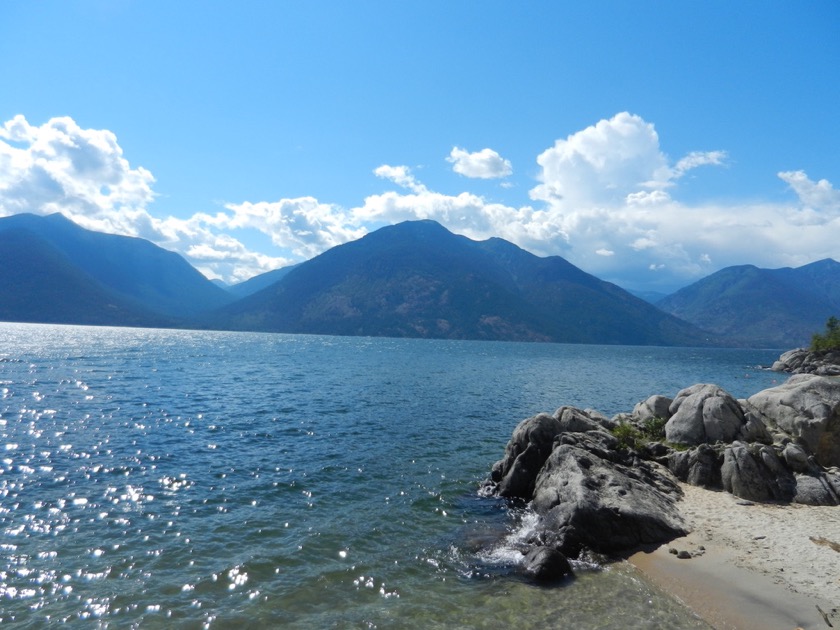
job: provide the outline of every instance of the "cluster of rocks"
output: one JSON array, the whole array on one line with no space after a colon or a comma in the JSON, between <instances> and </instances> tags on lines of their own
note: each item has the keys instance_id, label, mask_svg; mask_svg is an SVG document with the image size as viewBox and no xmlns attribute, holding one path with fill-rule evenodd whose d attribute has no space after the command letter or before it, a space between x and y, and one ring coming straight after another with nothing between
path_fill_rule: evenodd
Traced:
<instances>
[{"instance_id":1,"label":"cluster of rocks","mask_svg":"<svg viewBox=\"0 0 840 630\"><path fill-rule=\"evenodd\" d=\"M792 376L785 384L758 393L746 400L737 400L715 384L699 384L680 391L674 399L655 395L638 404L632 412L608 418L593 410L562 407L553 414L539 414L518 424L501 460L496 463L482 489L483 493L527 502L540 517L539 525L527 543L525 569L540 580L564 576L563 556L576 558L585 551L611 556L649 544L665 543L688 532L677 504L682 495L678 480L710 489L725 490L747 501L777 501L840 506L840 378L804 374Z\"/></svg>"},{"instance_id":2,"label":"cluster of rocks","mask_svg":"<svg viewBox=\"0 0 840 630\"><path fill-rule=\"evenodd\" d=\"M783 353L773 365L771 369L775 371L786 372L797 374L803 373L827 376L840 376L840 349L821 351L813 351L803 348L799 348Z\"/></svg>"}]
</instances>

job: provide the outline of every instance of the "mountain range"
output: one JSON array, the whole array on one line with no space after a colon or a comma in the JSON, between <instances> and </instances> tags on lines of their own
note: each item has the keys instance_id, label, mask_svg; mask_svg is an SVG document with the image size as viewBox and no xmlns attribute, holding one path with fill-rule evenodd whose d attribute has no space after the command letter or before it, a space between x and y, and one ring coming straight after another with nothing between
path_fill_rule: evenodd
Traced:
<instances>
[{"instance_id":1,"label":"mountain range","mask_svg":"<svg viewBox=\"0 0 840 630\"><path fill-rule=\"evenodd\" d=\"M759 347L786 347L807 345L813 333L822 331L828 318L840 315L840 263L831 259L825 259L797 268L761 269L751 265L727 267L655 303L666 312L690 322L699 327L726 338L737 339L741 344Z\"/></svg>"},{"instance_id":2,"label":"mountain range","mask_svg":"<svg viewBox=\"0 0 840 630\"><path fill-rule=\"evenodd\" d=\"M206 325L228 329L325 334L602 343L682 345L700 343L709 335L614 286L586 273L559 257L540 258L498 238L479 242L453 234L434 221L411 221L380 229L356 241L340 245L287 272L278 282L217 311L203 320Z\"/></svg>"},{"instance_id":3,"label":"mountain range","mask_svg":"<svg viewBox=\"0 0 840 630\"><path fill-rule=\"evenodd\" d=\"M203 328L296 333L647 345L740 345L782 348L805 344L830 316L840 313L840 263L828 259L796 269L763 270L750 266L726 268L653 304L586 273L559 256L537 257L500 238L477 241L453 234L434 221L412 221L382 228L356 241L337 246L304 263L263 274L241 284L223 288L202 275L179 256L142 239L85 230L59 214L44 216L21 214L0 219L0 320L36 322Z\"/></svg>"},{"instance_id":4,"label":"mountain range","mask_svg":"<svg viewBox=\"0 0 840 630\"><path fill-rule=\"evenodd\" d=\"M20 214L0 219L0 320L66 323L152 326L178 325L199 314L231 302L234 298L230 293L216 286L177 254L161 248L144 239L100 233L82 228L60 214L45 215Z\"/></svg>"}]
</instances>

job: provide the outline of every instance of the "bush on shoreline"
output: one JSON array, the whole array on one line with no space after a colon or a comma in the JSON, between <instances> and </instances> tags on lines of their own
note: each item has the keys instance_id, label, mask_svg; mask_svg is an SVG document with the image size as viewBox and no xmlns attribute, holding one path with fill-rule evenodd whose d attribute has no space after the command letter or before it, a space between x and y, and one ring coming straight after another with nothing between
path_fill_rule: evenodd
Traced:
<instances>
[{"instance_id":1,"label":"bush on shoreline","mask_svg":"<svg viewBox=\"0 0 840 630\"><path fill-rule=\"evenodd\" d=\"M826 351L840 349L840 320L836 317L832 316L827 320L825 334L816 333L812 336L811 347L811 351Z\"/></svg>"}]
</instances>

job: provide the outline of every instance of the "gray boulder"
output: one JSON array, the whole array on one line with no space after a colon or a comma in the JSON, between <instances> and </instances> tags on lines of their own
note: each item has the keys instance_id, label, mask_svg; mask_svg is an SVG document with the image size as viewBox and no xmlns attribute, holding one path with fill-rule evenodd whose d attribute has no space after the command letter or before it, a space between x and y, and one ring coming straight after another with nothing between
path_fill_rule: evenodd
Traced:
<instances>
[{"instance_id":1,"label":"gray boulder","mask_svg":"<svg viewBox=\"0 0 840 630\"><path fill-rule=\"evenodd\" d=\"M562 430L560 422L556 417L543 413L522 421L515 429L506 447L504 458L495 464L491 472L491 480L497 487L496 492L503 497L529 500L533 492L535 479L552 450L554 439Z\"/></svg>"},{"instance_id":2,"label":"gray boulder","mask_svg":"<svg viewBox=\"0 0 840 630\"><path fill-rule=\"evenodd\" d=\"M801 473L805 472L812 466L808 455L802 447L792 442L790 442L783 447L782 456L790 469L796 472Z\"/></svg>"},{"instance_id":3,"label":"gray boulder","mask_svg":"<svg viewBox=\"0 0 840 630\"><path fill-rule=\"evenodd\" d=\"M536 480L532 504L536 512L542 516L539 540L553 544L569 557L577 557L583 549L609 554L634 548L642 544L664 542L687 533L686 525L676 505L682 493L676 480L667 469L653 462L643 461L626 452L611 451L593 434L563 435Z\"/></svg>"},{"instance_id":4,"label":"gray boulder","mask_svg":"<svg viewBox=\"0 0 840 630\"><path fill-rule=\"evenodd\" d=\"M681 390L671 404L669 410L671 416L665 427L667 441L677 444L693 446L703 443L730 442L738 436L745 422L744 413L737 401L726 391L714 384L698 384Z\"/></svg>"},{"instance_id":5,"label":"gray boulder","mask_svg":"<svg viewBox=\"0 0 840 630\"><path fill-rule=\"evenodd\" d=\"M763 502L772 500L791 501L795 495L796 482L793 475L782 462L772 447L756 444L750 445L736 441L725 448L721 470L721 480L724 489L734 495L747 500Z\"/></svg>"},{"instance_id":6,"label":"gray boulder","mask_svg":"<svg viewBox=\"0 0 840 630\"><path fill-rule=\"evenodd\" d=\"M561 552L553 547L547 546L537 546L532 548L526 553L521 567L525 573L540 582L555 581L573 574L572 568L566 556Z\"/></svg>"},{"instance_id":7,"label":"gray boulder","mask_svg":"<svg viewBox=\"0 0 840 630\"><path fill-rule=\"evenodd\" d=\"M722 487L721 475L722 455L709 445L703 444L686 451L672 451L668 456L668 467L675 476L680 480L695 486L714 489Z\"/></svg>"},{"instance_id":8,"label":"gray boulder","mask_svg":"<svg viewBox=\"0 0 840 630\"><path fill-rule=\"evenodd\" d=\"M801 374L792 376L787 382L779 386L761 391L748 399L746 403L750 411L758 415L766 425L780 429L791 436L807 451L814 454L817 464L826 467L840 465L840 378Z\"/></svg>"},{"instance_id":9,"label":"gray boulder","mask_svg":"<svg viewBox=\"0 0 840 630\"><path fill-rule=\"evenodd\" d=\"M794 502L809 505L840 505L840 477L820 471L810 474L796 474L796 486Z\"/></svg>"},{"instance_id":10,"label":"gray boulder","mask_svg":"<svg viewBox=\"0 0 840 630\"><path fill-rule=\"evenodd\" d=\"M637 403L633 410L632 415L642 421L657 418L668 420L671 416L670 407L673 402L670 398L660 395L653 395L643 401Z\"/></svg>"},{"instance_id":11,"label":"gray boulder","mask_svg":"<svg viewBox=\"0 0 840 630\"><path fill-rule=\"evenodd\" d=\"M574 432L605 431L604 424L610 421L599 413L588 410L584 411L573 407L565 406L560 408L555 412L554 417L558 420L561 432Z\"/></svg>"},{"instance_id":12,"label":"gray boulder","mask_svg":"<svg viewBox=\"0 0 840 630\"><path fill-rule=\"evenodd\" d=\"M783 353L773 365L771 369L775 371L782 371L797 374L813 374L825 376L840 376L840 350L816 351L811 351L804 348L799 348Z\"/></svg>"},{"instance_id":13,"label":"gray boulder","mask_svg":"<svg viewBox=\"0 0 840 630\"><path fill-rule=\"evenodd\" d=\"M747 442L758 442L769 445L773 443L773 438L759 415L745 410L744 414L745 420L737 436L739 440ZM746 405L746 401L739 401L742 411Z\"/></svg>"}]
</instances>

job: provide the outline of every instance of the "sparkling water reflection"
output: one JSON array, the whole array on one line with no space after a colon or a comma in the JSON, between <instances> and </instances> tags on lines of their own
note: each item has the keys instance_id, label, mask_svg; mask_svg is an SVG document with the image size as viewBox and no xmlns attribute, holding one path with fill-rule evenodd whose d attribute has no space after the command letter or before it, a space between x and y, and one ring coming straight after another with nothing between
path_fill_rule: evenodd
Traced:
<instances>
[{"instance_id":1,"label":"sparkling water reflection","mask_svg":"<svg viewBox=\"0 0 840 630\"><path fill-rule=\"evenodd\" d=\"M103 626L308 627L497 627L502 622L537 628L561 619L567 627L703 627L699 622L619 565L603 569L579 566L577 579L558 590L534 587L516 577L510 538L524 525L502 502L477 497L476 488L521 418L568 403L614 415L653 393L671 394L694 382L716 382L741 397L770 385L778 376L755 367L772 361L779 352L582 346L348 338L0 324L0 621L33 628L56 622Z\"/></svg>"}]
</instances>

